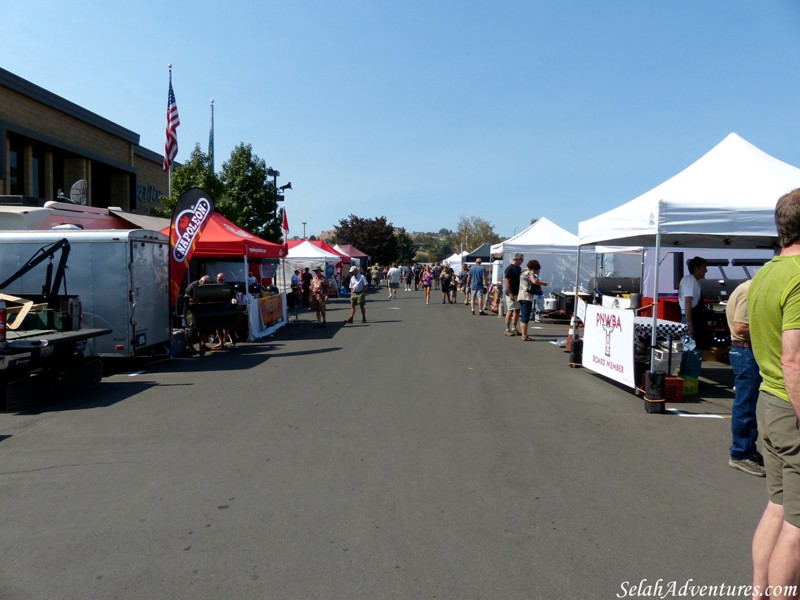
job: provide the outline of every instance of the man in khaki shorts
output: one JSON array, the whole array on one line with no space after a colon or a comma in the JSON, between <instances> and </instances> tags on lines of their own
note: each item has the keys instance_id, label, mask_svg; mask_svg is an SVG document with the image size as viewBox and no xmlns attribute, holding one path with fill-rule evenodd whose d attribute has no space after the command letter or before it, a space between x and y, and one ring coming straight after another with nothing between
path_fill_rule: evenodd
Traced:
<instances>
[{"instance_id":1,"label":"man in khaki shorts","mask_svg":"<svg viewBox=\"0 0 800 600\"><path fill-rule=\"evenodd\" d=\"M357 266L350 267L350 280L349 287L351 294L350 300L351 306L351 310L349 318L345 320L345 323L353 323L353 319L357 306L359 306L362 314L362 323L366 323L365 302L368 283L366 279Z\"/></svg>"},{"instance_id":2,"label":"man in khaki shorts","mask_svg":"<svg viewBox=\"0 0 800 600\"><path fill-rule=\"evenodd\" d=\"M767 481L768 503L755 532L752 545L754 598L764 598L768 586L772 586L773 598L797 597L799 590L785 594L776 590L785 586L797 586L800 581L800 187L778 199L775 211L775 222L781 247L781 253L757 272L752 282L747 300L752 348L763 379L757 403L757 417Z\"/></svg>"}]
</instances>

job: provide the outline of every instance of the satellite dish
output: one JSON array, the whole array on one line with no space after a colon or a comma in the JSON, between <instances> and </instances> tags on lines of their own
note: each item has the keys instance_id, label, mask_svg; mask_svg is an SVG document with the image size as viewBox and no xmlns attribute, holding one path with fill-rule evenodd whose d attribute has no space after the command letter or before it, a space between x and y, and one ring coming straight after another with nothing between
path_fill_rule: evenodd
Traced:
<instances>
[{"instance_id":1,"label":"satellite dish","mask_svg":"<svg viewBox=\"0 0 800 600\"><path fill-rule=\"evenodd\" d=\"M88 183L86 179L82 179L75 182L70 189L70 198L73 203L81 205L87 205Z\"/></svg>"}]
</instances>

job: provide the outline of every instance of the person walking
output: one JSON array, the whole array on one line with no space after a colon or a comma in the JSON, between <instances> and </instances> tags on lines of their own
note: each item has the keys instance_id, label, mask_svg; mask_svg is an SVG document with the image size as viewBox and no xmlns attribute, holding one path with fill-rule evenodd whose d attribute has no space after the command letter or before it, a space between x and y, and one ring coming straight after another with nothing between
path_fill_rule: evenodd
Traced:
<instances>
[{"instance_id":1,"label":"person walking","mask_svg":"<svg viewBox=\"0 0 800 600\"><path fill-rule=\"evenodd\" d=\"M440 287L442 294L442 303L445 304L450 302L450 295L451 277L449 269L446 265L441 270L440 276L439 277Z\"/></svg>"},{"instance_id":2,"label":"person walking","mask_svg":"<svg viewBox=\"0 0 800 600\"><path fill-rule=\"evenodd\" d=\"M410 292L412 283L414 278L414 273L410 264L409 266L405 267L404 278L405 288L405 292Z\"/></svg>"},{"instance_id":3,"label":"person walking","mask_svg":"<svg viewBox=\"0 0 800 600\"><path fill-rule=\"evenodd\" d=\"M351 294L350 299L351 309L349 318L345 320L345 323L353 323L353 319L357 306L359 307L362 315L362 323L366 323L366 315L365 306L366 294L368 287L368 282L357 266L351 266L349 273L350 275L349 289Z\"/></svg>"},{"instance_id":4,"label":"person walking","mask_svg":"<svg viewBox=\"0 0 800 600\"><path fill-rule=\"evenodd\" d=\"M423 289L425 297L426 304L430 304L431 287L433 282L433 275L430 266L426 264L420 278L420 283Z\"/></svg>"},{"instance_id":5,"label":"person walking","mask_svg":"<svg viewBox=\"0 0 800 600\"><path fill-rule=\"evenodd\" d=\"M468 286L469 269L466 263L461 265L461 271L459 275L459 284L461 288L462 293L464 296L464 305L468 305L470 302L470 294Z\"/></svg>"},{"instance_id":6,"label":"person walking","mask_svg":"<svg viewBox=\"0 0 800 600\"><path fill-rule=\"evenodd\" d=\"M314 272L315 276L310 285L311 305L315 310L317 322L314 327L321 328L326 327L326 303L328 299L329 291L329 285L327 280L321 267L315 267Z\"/></svg>"},{"instance_id":7,"label":"person walking","mask_svg":"<svg viewBox=\"0 0 800 600\"><path fill-rule=\"evenodd\" d=\"M762 381L757 364L753 355L750 339L749 321L747 307L747 297L752 281L748 280L737 287L729 297L726 309L726 316L731 335L731 344L729 359L734 375L734 400L731 417L732 443L730 447L729 466L758 477L764 477L763 457L758 452L756 446L758 435L756 412L758 389Z\"/></svg>"},{"instance_id":8,"label":"person walking","mask_svg":"<svg viewBox=\"0 0 800 600\"><path fill-rule=\"evenodd\" d=\"M476 304L480 315L486 315L482 304L487 282L487 274L485 268L483 267L481 258L477 258L475 264L469 269L467 282L469 293L471 313L475 315Z\"/></svg>"},{"instance_id":9,"label":"person walking","mask_svg":"<svg viewBox=\"0 0 800 600\"><path fill-rule=\"evenodd\" d=\"M396 263L392 263L391 267L387 273L387 280L389 292L388 299L397 299L397 291L399 287L401 275L401 270L398 268Z\"/></svg>"},{"instance_id":10,"label":"person walking","mask_svg":"<svg viewBox=\"0 0 800 600\"><path fill-rule=\"evenodd\" d=\"M504 335L509 336L515 336L520 335L517 325L520 317L520 308L518 300L520 285L521 267L524 257L522 253L515 253L513 257L512 262L504 271L504 285L506 314L505 323L506 327Z\"/></svg>"},{"instance_id":11,"label":"person walking","mask_svg":"<svg viewBox=\"0 0 800 600\"><path fill-rule=\"evenodd\" d=\"M800 580L800 443L798 424L800 417L800 288L797 283L800 279L800 187L778 199L775 211L775 221L781 252L755 274L747 298L752 349L762 377L757 404L757 426L761 437L767 485L768 501L753 537L752 548L754 598L765 598L768 585L775 589L796 586Z\"/></svg>"},{"instance_id":12,"label":"person walking","mask_svg":"<svg viewBox=\"0 0 800 600\"><path fill-rule=\"evenodd\" d=\"M440 263L436 262L432 269L432 272L434 285L434 289L439 290L440 286L440 282L439 277L440 279L442 268Z\"/></svg>"}]
</instances>

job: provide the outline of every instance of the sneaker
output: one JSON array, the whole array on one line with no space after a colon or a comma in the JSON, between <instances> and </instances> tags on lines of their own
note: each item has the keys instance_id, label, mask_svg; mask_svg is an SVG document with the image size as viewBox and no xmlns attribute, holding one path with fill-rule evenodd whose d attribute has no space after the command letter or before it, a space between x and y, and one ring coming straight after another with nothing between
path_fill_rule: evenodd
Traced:
<instances>
[{"instance_id":1,"label":"sneaker","mask_svg":"<svg viewBox=\"0 0 800 600\"><path fill-rule=\"evenodd\" d=\"M513 336L515 335L514 330L510 329L506 329L504 333L505 336Z\"/></svg>"},{"instance_id":2,"label":"sneaker","mask_svg":"<svg viewBox=\"0 0 800 600\"><path fill-rule=\"evenodd\" d=\"M521 332L519 330L515 329L513 329L511 334L509 335L516 336L521 336Z\"/></svg>"},{"instance_id":3,"label":"sneaker","mask_svg":"<svg viewBox=\"0 0 800 600\"><path fill-rule=\"evenodd\" d=\"M473 311L472 309L471 314L474 315L476 314L474 310Z\"/></svg>"},{"instance_id":4,"label":"sneaker","mask_svg":"<svg viewBox=\"0 0 800 600\"><path fill-rule=\"evenodd\" d=\"M367 321L366 317L365 319L364 317L362 320L362 323L366 323Z\"/></svg>"},{"instance_id":5,"label":"sneaker","mask_svg":"<svg viewBox=\"0 0 800 600\"><path fill-rule=\"evenodd\" d=\"M353 323L353 319L351 318L349 318L344 320L345 323L349 323L351 324Z\"/></svg>"},{"instance_id":6,"label":"sneaker","mask_svg":"<svg viewBox=\"0 0 800 600\"><path fill-rule=\"evenodd\" d=\"M752 461L761 466L764 466L764 462L763 457L760 452L756 451L754 451L753 455L750 457Z\"/></svg>"},{"instance_id":7,"label":"sneaker","mask_svg":"<svg viewBox=\"0 0 800 600\"><path fill-rule=\"evenodd\" d=\"M479 313L479 315L481 315L485 316L487 314L484 310L480 310Z\"/></svg>"},{"instance_id":8,"label":"sneaker","mask_svg":"<svg viewBox=\"0 0 800 600\"><path fill-rule=\"evenodd\" d=\"M766 473L764 467L758 464L751 459L735 459L731 458L728 463L730 467L740 470L748 474L758 477L765 477Z\"/></svg>"}]
</instances>

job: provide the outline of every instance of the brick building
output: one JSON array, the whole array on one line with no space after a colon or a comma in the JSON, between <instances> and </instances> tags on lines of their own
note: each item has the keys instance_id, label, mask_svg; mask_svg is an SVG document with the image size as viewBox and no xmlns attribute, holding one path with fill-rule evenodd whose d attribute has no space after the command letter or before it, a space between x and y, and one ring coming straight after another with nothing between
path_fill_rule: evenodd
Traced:
<instances>
[{"instance_id":1,"label":"brick building","mask_svg":"<svg viewBox=\"0 0 800 600\"><path fill-rule=\"evenodd\" d=\"M139 146L139 134L129 130L0 68L0 195L16 195L55 200L60 189L68 196L72 184L81 179L88 181L88 205L98 207L118 206L127 211L150 215L150 208L159 206L160 196L167 195L168 175L162 169L162 155Z\"/></svg>"}]
</instances>

